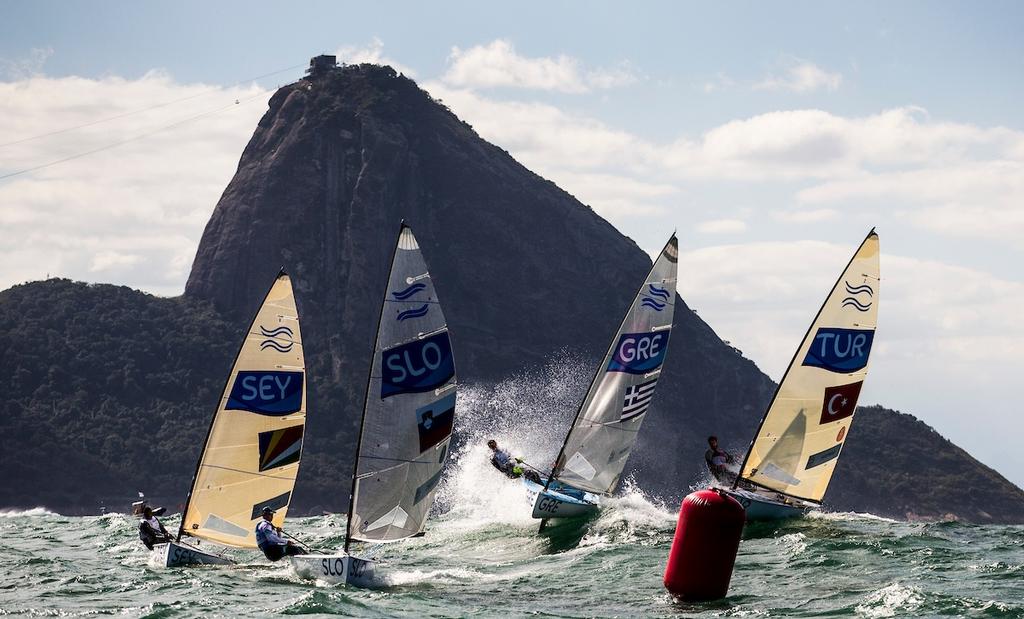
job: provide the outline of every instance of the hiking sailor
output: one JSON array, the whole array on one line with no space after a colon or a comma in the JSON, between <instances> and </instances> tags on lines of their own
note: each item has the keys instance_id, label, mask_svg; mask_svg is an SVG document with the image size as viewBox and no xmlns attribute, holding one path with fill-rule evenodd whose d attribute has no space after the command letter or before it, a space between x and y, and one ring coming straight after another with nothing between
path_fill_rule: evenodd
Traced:
<instances>
[{"instance_id":1,"label":"hiking sailor","mask_svg":"<svg viewBox=\"0 0 1024 619\"><path fill-rule=\"evenodd\" d=\"M508 477L513 479L525 476L528 479L537 483L543 483L537 473L531 470L524 470L523 466L524 462L522 458L518 457L513 457L508 450L499 448L497 443L494 439L490 439L487 443L492 452L490 463Z\"/></svg>"},{"instance_id":2,"label":"hiking sailor","mask_svg":"<svg viewBox=\"0 0 1024 619\"><path fill-rule=\"evenodd\" d=\"M709 470L718 482L731 484L735 479L735 473L727 469L726 465L734 462L734 457L730 454L718 447L718 440L716 436L708 436L709 449L705 452L705 459Z\"/></svg>"},{"instance_id":3,"label":"hiking sailor","mask_svg":"<svg viewBox=\"0 0 1024 619\"><path fill-rule=\"evenodd\" d=\"M139 525L139 536L141 540L148 549L152 551L156 544L163 544L171 541L170 535L154 514L153 509L147 505L142 509L142 518Z\"/></svg>"},{"instance_id":4,"label":"hiking sailor","mask_svg":"<svg viewBox=\"0 0 1024 619\"><path fill-rule=\"evenodd\" d=\"M256 526L255 533L258 546L269 560L275 562L286 556L307 554L305 550L292 542L280 537L281 529L273 525L272 520L275 512L267 506L262 509L262 519Z\"/></svg>"}]
</instances>

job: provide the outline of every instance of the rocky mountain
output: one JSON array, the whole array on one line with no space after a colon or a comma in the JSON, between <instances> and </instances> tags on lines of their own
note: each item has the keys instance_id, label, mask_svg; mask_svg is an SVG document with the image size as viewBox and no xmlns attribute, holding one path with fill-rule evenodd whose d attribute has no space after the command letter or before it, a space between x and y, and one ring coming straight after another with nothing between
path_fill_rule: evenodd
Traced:
<instances>
[{"instance_id":1,"label":"rocky mountain","mask_svg":"<svg viewBox=\"0 0 1024 619\"><path fill-rule=\"evenodd\" d=\"M53 340L53 354L38 352L32 365L10 354L0 367L0 380L19 380L6 428L17 434L49 410L61 409L76 397L90 404L51 415L62 424L103 405L118 409L131 428L153 428L153 443L165 439L180 452L160 454L162 461L115 445L97 454L88 466L113 467L111 459L126 458L109 484L149 481L149 491L171 497L184 491L198 447L187 447L193 434L202 433L241 329L279 268L286 266L296 286L310 377L308 443L296 499L298 508L343 510L347 499L346 475L354 442L380 299L399 222L405 218L420 239L449 321L461 382L484 385L546 363L557 351L571 350L596 364L651 261L644 251L575 198L517 163L507 152L487 142L413 82L386 67L363 65L338 68L284 87L274 95L203 234L183 299L159 299L118 289L47 281L0 293L0 318L6 326L23 320L22 308L40 294L66 296L85 311L112 316L103 324L83 324L70 314L29 327ZM834 507L902 517L956 517L979 522L1024 522L1024 492L912 417L874 406L861 411L826 503ZM655 401L631 463L644 490L676 500L700 477L705 436L711 432L746 445L775 386L754 364L722 341L685 303L678 303L668 359ZM155 369L156 384L180 379L178 392L149 389L149 374L134 376L138 393L121 391L100 380L82 382L74 393L54 393L55 382L34 383L24 375L67 370L68 358L88 357L86 344L71 336L77 328L114 331L122 354L84 369L125 374L120 360L147 350L145 363ZM121 304L159 308L168 325L191 330L192 337L154 344L150 314L126 317ZM77 430L62 431L51 439L52 450L73 450ZM34 505L25 489L0 493L0 503ZM100 419L87 432L121 434L126 428ZM551 424L568 427L575 410L550 410ZM37 454L17 463L29 477L45 456ZM68 477L84 485L91 474L71 470ZM901 449L891 449L890 436L901 436ZM7 454L0 456L5 472L11 464ZM13 330L5 344L17 347Z\"/></svg>"}]
</instances>

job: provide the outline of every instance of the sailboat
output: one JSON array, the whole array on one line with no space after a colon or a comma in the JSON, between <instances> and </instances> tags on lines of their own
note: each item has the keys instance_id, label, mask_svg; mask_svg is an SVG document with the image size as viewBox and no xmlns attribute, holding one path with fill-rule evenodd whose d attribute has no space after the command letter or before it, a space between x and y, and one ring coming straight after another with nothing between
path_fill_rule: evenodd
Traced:
<instances>
[{"instance_id":1,"label":"sailboat","mask_svg":"<svg viewBox=\"0 0 1024 619\"><path fill-rule=\"evenodd\" d=\"M804 337L783 377L740 466L739 474L728 492L745 507L748 520L771 519L793 517L820 506L838 461L857 407L857 401L865 379L876 326L879 297L879 238L872 228L836 282Z\"/></svg>"},{"instance_id":2,"label":"sailboat","mask_svg":"<svg viewBox=\"0 0 1024 619\"><path fill-rule=\"evenodd\" d=\"M201 564L231 564L231 560L219 554L199 548L199 541L204 540L235 548L256 548L255 527L265 506L275 510L274 525L283 526L298 471L306 413L306 387L303 348L291 278L282 270L275 279L247 331L215 410L186 502L176 539L167 545L163 561L167 567Z\"/></svg>"},{"instance_id":3,"label":"sailboat","mask_svg":"<svg viewBox=\"0 0 1024 619\"><path fill-rule=\"evenodd\" d=\"M457 386L455 365L445 317L419 245L411 229L403 221L393 255L390 274L381 309L369 374L351 489L344 553L291 556L297 574L306 578L365 586L373 582L374 561L350 554L352 542L388 543L422 535L447 458L454 421Z\"/></svg>"},{"instance_id":4,"label":"sailboat","mask_svg":"<svg viewBox=\"0 0 1024 619\"><path fill-rule=\"evenodd\" d=\"M610 495L617 488L625 466L653 397L667 352L675 304L678 255L678 242L674 233L654 263L619 327L579 409L550 474L541 484L524 477L523 481L533 506L532 517L542 520L542 528L548 519L584 516L597 510L602 496Z\"/></svg>"}]
</instances>

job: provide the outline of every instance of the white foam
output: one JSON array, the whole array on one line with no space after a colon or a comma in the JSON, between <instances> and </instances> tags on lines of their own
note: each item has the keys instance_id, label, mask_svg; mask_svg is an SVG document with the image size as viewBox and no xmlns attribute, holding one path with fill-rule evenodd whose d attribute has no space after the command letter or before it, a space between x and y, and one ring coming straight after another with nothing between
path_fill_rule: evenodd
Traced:
<instances>
[{"instance_id":1,"label":"white foam","mask_svg":"<svg viewBox=\"0 0 1024 619\"><path fill-rule=\"evenodd\" d=\"M0 517L8 518L23 517L54 516L60 516L60 514L51 511L43 507L38 507L25 510L10 510L6 509L0 510Z\"/></svg>"},{"instance_id":2,"label":"white foam","mask_svg":"<svg viewBox=\"0 0 1024 619\"><path fill-rule=\"evenodd\" d=\"M511 580L519 576L506 572L499 574L490 574L471 569L461 568L452 568L436 570L384 570L377 576L377 581L386 586L405 586L421 584L438 585L459 582L470 582L479 583Z\"/></svg>"},{"instance_id":3,"label":"white foam","mask_svg":"<svg viewBox=\"0 0 1024 619\"><path fill-rule=\"evenodd\" d=\"M485 442L494 438L502 448L523 459L528 464L546 473L558 451L588 384L584 363L563 352L544 367L492 385L461 385L459 394L456 425L464 446L452 455L436 497L436 513L446 514L444 526L456 526L462 529L482 528L495 524L535 525L525 489L520 481L507 479L490 464L491 453Z\"/></svg>"},{"instance_id":4,"label":"white foam","mask_svg":"<svg viewBox=\"0 0 1024 619\"><path fill-rule=\"evenodd\" d=\"M833 521L847 521L866 520L878 522L895 523L899 523L900 521L868 513L850 512L828 512L813 510L806 515L810 518Z\"/></svg>"},{"instance_id":5,"label":"white foam","mask_svg":"<svg viewBox=\"0 0 1024 619\"><path fill-rule=\"evenodd\" d=\"M807 539L805 534L801 533L790 533L782 536L776 539L776 543L784 547L788 556L791 558L803 553L807 548Z\"/></svg>"},{"instance_id":6,"label":"white foam","mask_svg":"<svg viewBox=\"0 0 1024 619\"><path fill-rule=\"evenodd\" d=\"M902 616L911 613L921 606L924 601L920 588L903 585L899 583L893 583L869 594L865 602L857 606L855 610L859 615L873 619L887 617Z\"/></svg>"}]
</instances>

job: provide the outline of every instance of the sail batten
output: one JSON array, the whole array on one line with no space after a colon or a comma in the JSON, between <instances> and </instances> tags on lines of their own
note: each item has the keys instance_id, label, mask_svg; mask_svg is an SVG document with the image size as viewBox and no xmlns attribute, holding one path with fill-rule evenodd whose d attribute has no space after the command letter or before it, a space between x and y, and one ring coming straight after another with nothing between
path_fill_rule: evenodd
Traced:
<instances>
[{"instance_id":1,"label":"sail batten","mask_svg":"<svg viewBox=\"0 0 1024 619\"><path fill-rule=\"evenodd\" d=\"M666 357L675 307L678 254L678 243L674 233L654 263L623 319L593 379L555 463L549 482L555 480L576 488L599 494L609 494L616 489L640 428L653 398L660 371Z\"/></svg>"},{"instance_id":2,"label":"sail batten","mask_svg":"<svg viewBox=\"0 0 1024 619\"><path fill-rule=\"evenodd\" d=\"M247 331L215 410L182 518L178 536L187 535L235 547L256 548L254 528L264 506L275 509L274 523L280 526L285 518L298 471L305 425L306 387L302 340L290 276L282 271L276 278Z\"/></svg>"},{"instance_id":3,"label":"sail batten","mask_svg":"<svg viewBox=\"0 0 1024 619\"><path fill-rule=\"evenodd\" d=\"M447 457L454 420L457 386L454 359L446 322L432 279L417 241L410 228L403 224L394 251L380 316L368 380L350 504L346 546L352 541L392 542L414 536L422 531Z\"/></svg>"},{"instance_id":4,"label":"sail batten","mask_svg":"<svg viewBox=\"0 0 1024 619\"><path fill-rule=\"evenodd\" d=\"M880 275L878 235L872 230L859 247L829 293L790 362L744 458L736 484L741 480L795 498L816 503L822 501L841 453L856 410L861 388L865 379L877 321Z\"/></svg>"}]
</instances>

